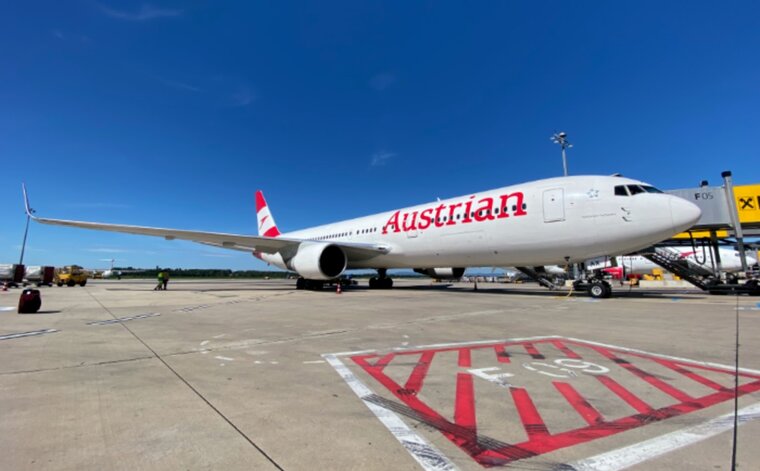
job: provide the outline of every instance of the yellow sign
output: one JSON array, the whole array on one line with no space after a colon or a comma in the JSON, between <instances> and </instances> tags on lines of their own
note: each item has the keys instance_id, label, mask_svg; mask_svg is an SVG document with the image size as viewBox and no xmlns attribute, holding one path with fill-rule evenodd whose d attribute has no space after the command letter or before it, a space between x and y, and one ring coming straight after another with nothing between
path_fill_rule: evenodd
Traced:
<instances>
[{"instance_id":1,"label":"yellow sign","mask_svg":"<svg viewBox=\"0 0 760 471\"><path fill-rule=\"evenodd\" d=\"M760 223L760 184L750 185L734 186L734 192L739 219L740 223L744 224L751 223Z\"/></svg>"},{"instance_id":2,"label":"yellow sign","mask_svg":"<svg viewBox=\"0 0 760 471\"><path fill-rule=\"evenodd\" d=\"M695 239L710 239L710 231L692 231L690 236L688 232L679 233L671 238L676 239L689 239L692 237ZM720 230L716 231L716 238L725 238L729 236L728 231L726 230Z\"/></svg>"}]
</instances>

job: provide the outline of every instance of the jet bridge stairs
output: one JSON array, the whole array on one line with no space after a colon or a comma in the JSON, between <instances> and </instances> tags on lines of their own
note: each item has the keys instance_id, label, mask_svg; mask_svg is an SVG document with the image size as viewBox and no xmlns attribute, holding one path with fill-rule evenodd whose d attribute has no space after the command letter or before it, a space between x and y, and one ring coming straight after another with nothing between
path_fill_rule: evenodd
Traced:
<instances>
[{"instance_id":1,"label":"jet bridge stairs","mask_svg":"<svg viewBox=\"0 0 760 471\"><path fill-rule=\"evenodd\" d=\"M757 279L750 280L743 284L736 282L725 283L710 270L683 257L678 250L667 247L655 247L639 252L640 255L671 272L704 291L714 295L737 294L760 295L760 285Z\"/></svg>"}]
</instances>

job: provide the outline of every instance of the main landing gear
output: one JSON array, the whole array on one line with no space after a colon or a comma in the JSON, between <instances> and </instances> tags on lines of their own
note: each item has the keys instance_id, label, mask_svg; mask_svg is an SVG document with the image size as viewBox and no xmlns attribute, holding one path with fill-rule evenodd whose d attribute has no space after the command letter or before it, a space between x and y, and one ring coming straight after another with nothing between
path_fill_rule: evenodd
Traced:
<instances>
[{"instance_id":1,"label":"main landing gear","mask_svg":"<svg viewBox=\"0 0 760 471\"><path fill-rule=\"evenodd\" d=\"M324 289L324 282L317 280L309 280L302 277L299 277L296 282L296 290L303 290L305 289L318 291Z\"/></svg>"},{"instance_id":2,"label":"main landing gear","mask_svg":"<svg viewBox=\"0 0 760 471\"><path fill-rule=\"evenodd\" d=\"M592 298L610 298L612 291L612 286L605 280L597 278L590 279L584 279L576 280L573 284L573 288L578 291L586 291L590 294Z\"/></svg>"},{"instance_id":3,"label":"main landing gear","mask_svg":"<svg viewBox=\"0 0 760 471\"><path fill-rule=\"evenodd\" d=\"M370 278L369 283L369 289L388 289L392 288L393 284L393 280L389 277L386 276L387 272L387 269L383 268L378 270L378 277L374 277Z\"/></svg>"}]
</instances>

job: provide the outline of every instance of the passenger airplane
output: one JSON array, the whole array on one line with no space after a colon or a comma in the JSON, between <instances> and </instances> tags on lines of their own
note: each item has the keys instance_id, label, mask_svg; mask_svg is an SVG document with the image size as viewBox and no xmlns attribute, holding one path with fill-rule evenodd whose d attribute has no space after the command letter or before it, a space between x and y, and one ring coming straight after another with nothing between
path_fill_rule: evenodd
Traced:
<instances>
[{"instance_id":1,"label":"passenger airplane","mask_svg":"<svg viewBox=\"0 0 760 471\"><path fill-rule=\"evenodd\" d=\"M585 266L590 270L602 269L616 278L622 278L622 276L651 274L653 269L662 268L648 259L640 255L614 256L615 263L609 258L599 258L587 261ZM704 251L700 248L694 249L690 247L678 246L672 246L668 249L678 251L682 258L711 272L718 268L713 260L712 249L706 247ZM732 248L724 247L719 247L719 254L721 270L725 272L734 273L742 271L741 259L738 251ZM746 257L748 266L757 264L757 258L748 253Z\"/></svg>"},{"instance_id":2,"label":"passenger airplane","mask_svg":"<svg viewBox=\"0 0 760 471\"><path fill-rule=\"evenodd\" d=\"M299 273L297 288L319 288L327 281L336 279L348 269L376 269L379 275L369 281L370 288L391 288L392 280L386 275L389 268L410 268L444 274L475 266L530 266L574 263L600 256L633 252L688 229L699 219L701 212L697 206L683 199L666 194L643 182L616 176L573 176L540 180L467 195L286 233L279 232L262 192L255 193L259 236L232 234L41 218L32 216L24 187L25 201L28 215L39 223L163 237L168 240L178 239L247 252L273 265ZM596 292L609 296L607 288Z\"/></svg>"}]
</instances>

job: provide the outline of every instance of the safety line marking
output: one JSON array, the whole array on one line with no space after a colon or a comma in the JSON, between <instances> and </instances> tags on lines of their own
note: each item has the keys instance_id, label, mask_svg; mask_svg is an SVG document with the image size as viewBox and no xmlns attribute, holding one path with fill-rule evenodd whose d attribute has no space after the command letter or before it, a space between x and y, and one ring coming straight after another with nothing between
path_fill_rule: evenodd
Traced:
<instances>
[{"instance_id":1,"label":"safety line marking","mask_svg":"<svg viewBox=\"0 0 760 471\"><path fill-rule=\"evenodd\" d=\"M8 312L16 310L16 307L10 306L0 306L0 312Z\"/></svg>"},{"instance_id":2,"label":"safety line marking","mask_svg":"<svg viewBox=\"0 0 760 471\"><path fill-rule=\"evenodd\" d=\"M326 354L322 357L332 366L354 392L393 435L399 442L426 471L451 471L459 469L451 461L434 446L415 432L401 420L397 414L368 400L369 396L375 396L372 390L359 380L338 358L335 354Z\"/></svg>"},{"instance_id":3,"label":"safety line marking","mask_svg":"<svg viewBox=\"0 0 760 471\"><path fill-rule=\"evenodd\" d=\"M728 413L698 425L685 428L628 446L607 452L572 463L568 464L561 469L580 471L616 471L625 469L652 459L686 446L694 444L729 430L733 427L733 413ZM738 425L760 419L760 402L738 410Z\"/></svg>"},{"instance_id":4,"label":"safety line marking","mask_svg":"<svg viewBox=\"0 0 760 471\"><path fill-rule=\"evenodd\" d=\"M379 401L350 371L334 354L324 354L324 358L330 356L346 370L348 375L365 388L367 394L355 393L375 412L369 404L404 415L433 427L483 466L502 465L641 426L649 422L659 421L709 407L730 398L736 392L695 373L692 369L702 369L719 373L735 374L735 367L686 359L572 338L554 335L515 339L450 343L430 345L437 350L431 352L424 346L411 348L401 352L379 353L375 350L351 352L353 362L390 391L405 407L392 401ZM458 372L453 422L434 410L418 397L430 364L435 356L430 353L456 352L458 367L471 367L471 350L491 349L499 362L506 352L503 347L520 345L535 359L539 355L543 358L538 345L552 345L570 360L581 360L582 356L571 348L586 348L600 354L635 376L681 402L665 407L654 409L607 375L596 376L600 383L635 409L639 414L610 421L605 419L580 393L567 383L552 382L568 403L587 423L588 427L551 434L526 389L511 386L510 391L529 441L518 444L511 444L478 434L471 374ZM636 357L657 363L707 387L715 392L702 397L694 398L632 364L624 355ZM395 359L420 354L416 365L403 387L382 371ZM760 390L760 381L738 387L740 396ZM739 367L741 376L760 375L759 371ZM500 347L494 343L507 344Z\"/></svg>"},{"instance_id":5,"label":"safety line marking","mask_svg":"<svg viewBox=\"0 0 760 471\"><path fill-rule=\"evenodd\" d=\"M19 338L34 336L42 335L44 334L58 332L58 330L54 329L46 329L44 330L32 331L20 333L16 333L0 336L0 340L5 340Z\"/></svg>"},{"instance_id":6,"label":"safety line marking","mask_svg":"<svg viewBox=\"0 0 760 471\"><path fill-rule=\"evenodd\" d=\"M132 320L142 319L146 318L155 317L160 315L160 313L148 313L134 316L124 317L106 320L100 321L96 321L87 323L87 325L103 325L116 324Z\"/></svg>"},{"instance_id":7,"label":"safety line marking","mask_svg":"<svg viewBox=\"0 0 760 471\"><path fill-rule=\"evenodd\" d=\"M736 368L733 366L695 360L662 354L654 353L638 349L623 347L571 337L566 337L558 335L550 335L546 336L540 336L517 338L488 340L471 342L463 342L435 344L416 346L403 349L403 351L413 351L421 349L438 348L444 348L464 346L472 346L503 343L510 342L518 342L557 339L584 343L631 353L637 353L662 358L717 368L733 372ZM368 349L368 350L340 352L331 354L337 357L344 356L364 355L377 352L377 349ZM752 374L760 374L760 370L749 369L740 367L737 371Z\"/></svg>"},{"instance_id":8,"label":"safety line marking","mask_svg":"<svg viewBox=\"0 0 760 471\"><path fill-rule=\"evenodd\" d=\"M706 362L679 357L655 353L637 349L622 347L586 340L570 337L561 337L567 340L614 349L630 353L634 353L674 360L681 362L685 362L722 369L733 373L736 369L734 366L715 363L710 362ZM750 374L760 374L760 370L757 370L745 368L738 368L738 371ZM558 336L550 336L549 338L561 338Z\"/></svg>"}]
</instances>

